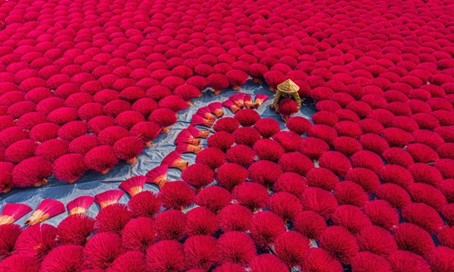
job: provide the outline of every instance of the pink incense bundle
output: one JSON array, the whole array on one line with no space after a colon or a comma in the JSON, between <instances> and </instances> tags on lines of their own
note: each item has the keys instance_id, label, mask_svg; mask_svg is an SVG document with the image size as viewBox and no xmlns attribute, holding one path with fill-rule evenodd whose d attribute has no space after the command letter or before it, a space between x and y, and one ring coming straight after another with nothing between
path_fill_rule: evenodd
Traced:
<instances>
[{"instance_id":1,"label":"pink incense bundle","mask_svg":"<svg viewBox=\"0 0 454 272\"><path fill-rule=\"evenodd\" d=\"M84 271L105 271L122 252L122 243L121 238L118 234L111 232L105 232L101 233L98 233L90 238L85 246L84 253L84 265L87 270Z\"/></svg>"},{"instance_id":2,"label":"pink incense bundle","mask_svg":"<svg viewBox=\"0 0 454 272\"><path fill-rule=\"evenodd\" d=\"M118 203L120 199L124 194L124 192L120 190L114 190L116 189L112 190L109 190L102 193L97 194L95 197L95 201L100 207L102 209L110 205Z\"/></svg>"},{"instance_id":3,"label":"pink incense bundle","mask_svg":"<svg viewBox=\"0 0 454 272\"><path fill-rule=\"evenodd\" d=\"M161 165L166 165L169 167L173 168L177 168L182 171L188 166L189 162L182 159L180 153L176 151L173 151L170 153L165 157L163 159L161 163Z\"/></svg>"},{"instance_id":4,"label":"pink incense bundle","mask_svg":"<svg viewBox=\"0 0 454 272\"><path fill-rule=\"evenodd\" d=\"M244 104L245 108L251 109L252 107L253 109L254 103L252 101L252 96L249 94L245 94L244 97Z\"/></svg>"},{"instance_id":5,"label":"pink incense bundle","mask_svg":"<svg viewBox=\"0 0 454 272\"><path fill-rule=\"evenodd\" d=\"M146 259L149 268L150 267L154 269L151 271L185 271L185 266L186 266L184 254L183 247L179 242L171 240L163 240L151 245L147 251Z\"/></svg>"},{"instance_id":6,"label":"pink incense bundle","mask_svg":"<svg viewBox=\"0 0 454 272\"><path fill-rule=\"evenodd\" d=\"M146 175L146 176L148 179L148 181L147 182L156 184L159 188L162 188L167 182L168 181L167 178L168 165L162 165L155 167L156 168L150 170Z\"/></svg>"},{"instance_id":7,"label":"pink incense bundle","mask_svg":"<svg viewBox=\"0 0 454 272\"><path fill-rule=\"evenodd\" d=\"M50 140L45 141L47 142L42 143L36 147L35 155L43 158L50 162L54 161L61 156L65 154L69 153L69 142L65 140L59 139L52 139ZM5 151L5 156L8 155ZM26 161L26 159L25 158L22 162Z\"/></svg>"},{"instance_id":8,"label":"pink incense bundle","mask_svg":"<svg viewBox=\"0 0 454 272\"><path fill-rule=\"evenodd\" d=\"M253 215L250 229L252 238L257 246L260 248L265 248L276 240L278 236L286 232L285 224L283 220L278 216L272 212L268 211L259 211Z\"/></svg>"},{"instance_id":9,"label":"pink incense bundle","mask_svg":"<svg viewBox=\"0 0 454 272\"><path fill-rule=\"evenodd\" d=\"M196 154L202 150L202 146L198 146L190 144L184 143L179 143L177 146L176 151L180 152L181 153L192 153Z\"/></svg>"},{"instance_id":10,"label":"pink incense bundle","mask_svg":"<svg viewBox=\"0 0 454 272\"><path fill-rule=\"evenodd\" d=\"M237 112L236 111L234 118L239 121L240 124L244 127L249 126L249 127L254 125L259 119L260 121L260 115L255 110L251 109L243 109Z\"/></svg>"},{"instance_id":11,"label":"pink incense bundle","mask_svg":"<svg viewBox=\"0 0 454 272\"><path fill-rule=\"evenodd\" d=\"M80 196L70 201L67 205L67 209L70 215L84 214L89 208L92 204L94 202L95 198L91 196Z\"/></svg>"},{"instance_id":12,"label":"pink incense bundle","mask_svg":"<svg viewBox=\"0 0 454 272\"><path fill-rule=\"evenodd\" d=\"M214 115L218 118L222 117L224 114L222 107L222 103L218 102L215 102L211 103L207 106Z\"/></svg>"},{"instance_id":13,"label":"pink incense bundle","mask_svg":"<svg viewBox=\"0 0 454 272\"><path fill-rule=\"evenodd\" d=\"M192 116L191 125L200 125L205 126L211 128L213 126L214 122L215 119L207 119L200 115L195 114L195 115Z\"/></svg>"},{"instance_id":14,"label":"pink incense bundle","mask_svg":"<svg viewBox=\"0 0 454 272\"><path fill-rule=\"evenodd\" d=\"M279 258L272 254L260 254L262 255L257 255L250 263L251 271L263 272L265 271L282 272L286 272L290 270L288 268Z\"/></svg>"},{"instance_id":15,"label":"pink incense bundle","mask_svg":"<svg viewBox=\"0 0 454 272\"><path fill-rule=\"evenodd\" d=\"M210 132L208 131L210 130L200 130L194 126L193 125L189 125L187 128L187 129L192 135L193 136L197 138L207 138Z\"/></svg>"},{"instance_id":16,"label":"pink incense bundle","mask_svg":"<svg viewBox=\"0 0 454 272\"><path fill-rule=\"evenodd\" d=\"M195 161L196 163L200 163L204 164L208 166L213 170L219 167L223 164L225 163L225 154L220 149L212 147L207 147L197 154Z\"/></svg>"},{"instance_id":17,"label":"pink incense bundle","mask_svg":"<svg viewBox=\"0 0 454 272\"><path fill-rule=\"evenodd\" d=\"M184 246L184 251L186 259L187 267L193 269L188 271L206 271L215 264L217 263L217 241L214 237L202 235L198 236L194 236L190 237L185 241Z\"/></svg>"},{"instance_id":18,"label":"pink incense bundle","mask_svg":"<svg viewBox=\"0 0 454 272\"><path fill-rule=\"evenodd\" d=\"M240 122L236 119L232 117L225 117L216 121L216 122L213 127L214 131L218 132L223 131L228 133L232 133L240 126Z\"/></svg>"},{"instance_id":19,"label":"pink incense bundle","mask_svg":"<svg viewBox=\"0 0 454 272\"><path fill-rule=\"evenodd\" d=\"M215 120L216 118L216 116L212 113L210 108L207 106L205 107L199 108L196 113L196 115L199 115L206 119L211 120Z\"/></svg>"},{"instance_id":20,"label":"pink incense bundle","mask_svg":"<svg viewBox=\"0 0 454 272\"><path fill-rule=\"evenodd\" d=\"M204 207L197 207L190 210L186 215L186 234L189 236L210 235L214 235L219 228L216 214Z\"/></svg>"},{"instance_id":21,"label":"pink incense bundle","mask_svg":"<svg viewBox=\"0 0 454 272\"><path fill-rule=\"evenodd\" d=\"M35 141L28 139L23 139L25 140L20 140L12 144L8 147L6 149L4 155L4 160L16 164L30 157L34 156L37 145Z\"/></svg>"},{"instance_id":22,"label":"pink incense bundle","mask_svg":"<svg viewBox=\"0 0 454 272\"><path fill-rule=\"evenodd\" d=\"M87 134L78 137L74 139L69 143L68 148L69 152L73 153L77 153L83 155L85 154L90 150L100 144L97 136L93 135L89 135Z\"/></svg>"},{"instance_id":23,"label":"pink incense bundle","mask_svg":"<svg viewBox=\"0 0 454 272\"><path fill-rule=\"evenodd\" d=\"M184 213L179 210L170 209L162 212L157 215L154 222L154 228L156 231L158 241L159 240L178 240L184 237L185 234L186 216Z\"/></svg>"},{"instance_id":24,"label":"pink incense bundle","mask_svg":"<svg viewBox=\"0 0 454 272\"><path fill-rule=\"evenodd\" d=\"M189 77L186 82L186 84L191 85L201 90L203 90L207 88L208 82L206 78L201 76L195 75L190 77Z\"/></svg>"},{"instance_id":25,"label":"pink incense bundle","mask_svg":"<svg viewBox=\"0 0 454 272\"><path fill-rule=\"evenodd\" d=\"M181 176L182 180L189 184L190 185L198 189L211 183L214 179L214 171L208 166L204 164L200 163L196 163L191 165L182 172Z\"/></svg>"},{"instance_id":26,"label":"pink incense bundle","mask_svg":"<svg viewBox=\"0 0 454 272\"><path fill-rule=\"evenodd\" d=\"M160 210L161 206L160 201L154 193L150 191L143 191L133 196L129 201L128 206L132 212L134 217L149 217L153 218L156 213Z\"/></svg>"},{"instance_id":27,"label":"pink incense bundle","mask_svg":"<svg viewBox=\"0 0 454 272\"><path fill-rule=\"evenodd\" d=\"M48 219L65 212L65 206L59 201L51 199L44 199L33 213L25 222L26 225L32 225L44 222Z\"/></svg>"},{"instance_id":28,"label":"pink incense bundle","mask_svg":"<svg viewBox=\"0 0 454 272\"><path fill-rule=\"evenodd\" d=\"M47 255L49 251L57 245L56 236L57 230L54 226L47 224L35 224L37 225L30 226L23 230L16 241L14 249L14 255L24 255L34 257L40 261ZM4 270L0 269L0 271L17 271L15 270ZM18 270L21 271L29 271L27 270Z\"/></svg>"},{"instance_id":29,"label":"pink incense bundle","mask_svg":"<svg viewBox=\"0 0 454 272\"><path fill-rule=\"evenodd\" d=\"M3 162L0 162L0 193L6 193L10 191L12 189L13 185L12 174L14 167L15 167L13 163L5 162L1 161ZM0 152L0 159L2 159L1 153L1 149Z\"/></svg>"},{"instance_id":30,"label":"pink incense bundle","mask_svg":"<svg viewBox=\"0 0 454 272\"><path fill-rule=\"evenodd\" d=\"M286 80L285 74L280 71L267 71L263 76L265 80L265 81L269 86L269 90L273 92L276 91L277 87L278 84Z\"/></svg>"},{"instance_id":31,"label":"pink incense bundle","mask_svg":"<svg viewBox=\"0 0 454 272\"><path fill-rule=\"evenodd\" d=\"M176 144L183 143L195 145L197 146L200 145L200 139L196 138L192 135L188 129L185 129L181 131L176 138L174 143Z\"/></svg>"},{"instance_id":32,"label":"pink incense bundle","mask_svg":"<svg viewBox=\"0 0 454 272\"><path fill-rule=\"evenodd\" d=\"M0 225L11 224L12 224L16 221L21 218L32 210L29 206L25 204L15 203L6 203L4 207L1 215L0 216Z\"/></svg>"},{"instance_id":33,"label":"pink incense bundle","mask_svg":"<svg viewBox=\"0 0 454 272\"><path fill-rule=\"evenodd\" d=\"M137 272L148 271L146 263L145 256L142 252L136 251L128 251L123 253L117 257L106 271L107 272ZM86 272L93 271L91 270L83 270Z\"/></svg>"},{"instance_id":34,"label":"pink incense bundle","mask_svg":"<svg viewBox=\"0 0 454 272\"><path fill-rule=\"evenodd\" d=\"M37 125L36 125L30 130L29 135L30 139L31 139L37 142L44 142L51 139L59 137L58 136L58 131L60 127L56 124L52 123L41 123Z\"/></svg>"},{"instance_id":35,"label":"pink incense bundle","mask_svg":"<svg viewBox=\"0 0 454 272\"><path fill-rule=\"evenodd\" d=\"M99 233L100 232L111 232L120 233L125 226L132 218L132 213L127 206L127 205L119 203L115 203L101 209L96 217L95 227L95 231Z\"/></svg>"},{"instance_id":36,"label":"pink incense bundle","mask_svg":"<svg viewBox=\"0 0 454 272\"><path fill-rule=\"evenodd\" d=\"M128 130L130 129L136 124L140 122L145 121L145 118L142 113L135 111L131 110L127 110L120 113L116 116L115 121L117 125L123 127Z\"/></svg>"},{"instance_id":37,"label":"pink incense bundle","mask_svg":"<svg viewBox=\"0 0 454 272\"><path fill-rule=\"evenodd\" d=\"M262 83L263 75L268 71L268 67L265 65L261 63L257 63L253 62L249 67L249 73L252 77L255 84L259 84Z\"/></svg>"},{"instance_id":38,"label":"pink incense bundle","mask_svg":"<svg viewBox=\"0 0 454 272\"><path fill-rule=\"evenodd\" d=\"M263 94L258 94L257 96L256 94L255 100L253 106L253 108L259 108L269 97L267 95Z\"/></svg>"},{"instance_id":39,"label":"pink incense bundle","mask_svg":"<svg viewBox=\"0 0 454 272\"><path fill-rule=\"evenodd\" d=\"M232 262L243 265L248 263L256 256L257 252L254 242L246 232L233 231L223 233L218 240L218 251L219 257L222 262Z\"/></svg>"},{"instance_id":40,"label":"pink incense bundle","mask_svg":"<svg viewBox=\"0 0 454 272\"><path fill-rule=\"evenodd\" d=\"M130 136L130 133L125 128L118 126L111 126L113 127L108 127L102 130L98 135L98 139L100 143L100 144L105 145L111 145L111 146L118 140L124 137Z\"/></svg>"},{"instance_id":41,"label":"pink incense bundle","mask_svg":"<svg viewBox=\"0 0 454 272\"><path fill-rule=\"evenodd\" d=\"M2 260L12 255L14 251L14 246L16 242L22 231L22 227L16 224L7 224L5 225L0 225L0 257Z\"/></svg>"},{"instance_id":42,"label":"pink incense bundle","mask_svg":"<svg viewBox=\"0 0 454 272\"><path fill-rule=\"evenodd\" d=\"M92 118L88 123L88 127L89 131L97 135L99 132L108 127L114 126L115 124L115 120L113 117L102 115Z\"/></svg>"},{"instance_id":43,"label":"pink incense bundle","mask_svg":"<svg viewBox=\"0 0 454 272\"><path fill-rule=\"evenodd\" d=\"M231 204L226 206L219 212L218 217L219 225L221 229L225 232L234 231L240 231L242 232L248 230L250 227L252 220L253 212L246 207L238 204Z\"/></svg>"},{"instance_id":44,"label":"pink incense bundle","mask_svg":"<svg viewBox=\"0 0 454 272\"><path fill-rule=\"evenodd\" d=\"M38 261L36 257L22 254L15 254L3 259L0 263L0 270L3 271L27 272L38 272L40 267L39 261ZM1 29L1 24L0 27Z\"/></svg>"},{"instance_id":45,"label":"pink incense bundle","mask_svg":"<svg viewBox=\"0 0 454 272\"><path fill-rule=\"evenodd\" d=\"M228 108L234 113L236 113L239 109L240 111L240 107L238 107L234 102L230 100L227 100L222 103L222 105L227 108Z\"/></svg>"},{"instance_id":46,"label":"pink incense bundle","mask_svg":"<svg viewBox=\"0 0 454 272\"><path fill-rule=\"evenodd\" d=\"M135 250L145 252L148 247L155 242L155 237L156 233L154 229L154 222L152 218L146 217L139 217L129 221L124 227L121 232L123 243L123 247L127 250Z\"/></svg>"},{"instance_id":47,"label":"pink incense bundle","mask_svg":"<svg viewBox=\"0 0 454 272\"><path fill-rule=\"evenodd\" d=\"M83 253L84 247L79 245L61 245L51 250L44 258L41 264L41 271L81 271L83 264Z\"/></svg>"},{"instance_id":48,"label":"pink incense bundle","mask_svg":"<svg viewBox=\"0 0 454 272\"><path fill-rule=\"evenodd\" d=\"M244 107L244 100L245 94L243 93L238 93L231 95L229 98L229 100L233 102L237 107L242 108Z\"/></svg>"},{"instance_id":49,"label":"pink incense bundle","mask_svg":"<svg viewBox=\"0 0 454 272\"><path fill-rule=\"evenodd\" d=\"M134 176L122 182L119 186L119 188L123 190L129 194L132 197L137 194L143 191L145 183L149 179L145 176Z\"/></svg>"},{"instance_id":50,"label":"pink incense bundle","mask_svg":"<svg viewBox=\"0 0 454 272\"><path fill-rule=\"evenodd\" d=\"M217 214L217 213L231 202L232 198L230 192L225 189L218 186L208 186L200 190L196 196L195 202L197 205L205 207L213 212Z\"/></svg>"}]
</instances>

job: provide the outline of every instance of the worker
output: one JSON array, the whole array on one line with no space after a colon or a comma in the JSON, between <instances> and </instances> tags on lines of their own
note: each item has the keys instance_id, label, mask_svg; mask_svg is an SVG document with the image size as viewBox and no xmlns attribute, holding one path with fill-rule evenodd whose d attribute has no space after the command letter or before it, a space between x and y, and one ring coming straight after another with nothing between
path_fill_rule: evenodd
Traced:
<instances>
[{"instance_id":1,"label":"worker","mask_svg":"<svg viewBox=\"0 0 454 272\"><path fill-rule=\"evenodd\" d=\"M277 85L277 90L274 96L273 102L270 107L270 108L276 110L274 111L279 112L279 101L284 98L289 98L295 100L298 106L298 111L301 107L302 100L300 97L298 93L299 87L297 84L290 79L288 79L283 82Z\"/></svg>"}]
</instances>

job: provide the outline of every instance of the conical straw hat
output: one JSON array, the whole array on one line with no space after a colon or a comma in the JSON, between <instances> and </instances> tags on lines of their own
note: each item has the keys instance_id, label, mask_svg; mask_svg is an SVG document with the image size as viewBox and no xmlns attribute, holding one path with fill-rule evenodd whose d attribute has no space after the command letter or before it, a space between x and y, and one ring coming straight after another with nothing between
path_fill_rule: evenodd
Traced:
<instances>
[{"instance_id":1,"label":"conical straw hat","mask_svg":"<svg viewBox=\"0 0 454 272\"><path fill-rule=\"evenodd\" d=\"M294 82L290 79L288 79L283 82L277 85L277 89L282 92L287 93L291 93L298 92L299 88L299 86Z\"/></svg>"}]
</instances>

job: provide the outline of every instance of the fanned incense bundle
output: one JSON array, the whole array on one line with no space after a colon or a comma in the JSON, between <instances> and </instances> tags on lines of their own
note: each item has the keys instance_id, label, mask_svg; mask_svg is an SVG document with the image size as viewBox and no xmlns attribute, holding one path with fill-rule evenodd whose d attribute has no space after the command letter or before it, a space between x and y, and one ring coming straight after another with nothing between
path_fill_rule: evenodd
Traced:
<instances>
[{"instance_id":1,"label":"fanned incense bundle","mask_svg":"<svg viewBox=\"0 0 454 272\"><path fill-rule=\"evenodd\" d=\"M208 127L212 127L214 123L214 119L207 119L199 115L196 114L192 116L191 125L202 125Z\"/></svg>"},{"instance_id":2,"label":"fanned incense bundle","mask_svg":"<svg viewBox=\"0 0 454 272\"><path fill-rule=\"evenodd\" d=\"M161 132L165 134L169 133L170 129L168 127L176 123L177 121L178 115L173 111L169 109L165 108L158 108L151 113L148 119L149 121L153 121L161 127Z\"/></svg>"},{"instance_id":3,"label":"fanned incense bundle","mask_svg":"<svg viewBox=\"0 0 454 272\"><path fill-rule=\"evenodd\" d=\"M208 107L213 114L218 118L222 117L224 114L222 107L222 103L218 102L213 102L208 105Z\"/></svg>"},{"instance_id":4,"label":"fanned incense bundle","mask_svg":"<svg viewBox=\"0 0 454 272\"><path fill-rule=\"evenodd\" d=\"M189 130L185 129L178 134L178 135L175 140L175 144L181 143L185 143L195 145L200 145L200 139L195 138L190 132Z\"/></svg>"},{"instance_id":5,"label":"fanned incense bundle","mask_svg":"<svg viewBox=\"0 0 454 272\"><path fill-rule=\"evenodd\" d=\"M182 172L188 166L189 162L182 159L180 153L176 151L174 151L170 153L164 158L163 159L161 165L167 165L168 167L177 168L181 170Z\"/></svg>"},{"instance_id":6,"label":"fanned incense bundle","mask_svg":"<svg viewBox=\"0 0 454 272\"><path fill-rule=\"evenodd\" d=\"M120 159L124 160L127 164L133 165L137 163L138 161L137 157L144 149L144 144L142 139L138 137L132 136L128 136L130 137L125 137L116 141L113 147L114 152L116 156Z\"/></svg>"},{"instance_id":7,"label":"fanned incense bundle","mask_svg":"<svg viewBox=\"0 0 454 272\"><path fill-rule=\"evenodd\" d=\"M65 212L65 206L59 201L51 199L44 199L39 205L38 207L33 213L25 222L26 225L32 225L46 221L46 220L64 212Z\"/></svg>"},{"instance_id":8,"label":"fanned incense bundle","mask_svg":"<svg viewBox=\"0 0 454 272\"><path fill-rule=\"evenodd\" d=\"M136 124L132 127L130 131L133 136L139 137L145 142L145 146L147 147L151 147L152 145L152 140L159 136L161 129L156 123L148 121L143 121L145 122L140 122Z\"/></svg>"},{"instance_id":9,"label":"fanned incense bundle","mask_svg":"<svg viewBox=\"0 0 454 272\"><path fill-rule=\"evenodd\" d=\"M95 196L95 200L101 208L102 209L110 205L117 203L124 194L124 192L120 190L108 190Z\"/></svg>"},{"instance_id":10,"label":"fanned incense bundle","mask_svg":"<svg viewBox=\"0 0 454 272\"><path fill-rule=\"evenodd\" d=\"M226 77L227 77L231 86L234 91L240 91L241 89L241 85L242 85L248 80L249 76L248 74L241 70L238 70L235 69L231 70L226 73Z\"/></svg>"},{"instance_id":11,"label":"fanned incense bundle","mask_svg":"<svg viewBox=\"0 0 454 272\"><path fill-rule=\"evenodd\" d=\"M0 216L0 225L11 224L18 220L31 211L32 211L32 208L25 204L15 203L6 203L4 207L1 215Z\"/></svg>"},{"instance_id":12,"label":"fanned incense bundle","mask_svg":"<svg viewBox=\"0 0 454 272\"><path fill-rule=\"evenodd\" d=\"M223 106L228 108L234 113L236 113L239 109L240 111L240 107L238 107L234 102L230 100L227 100L222 103Z\"/></svg>"},{"instance_id":13,"label":"fanned incense bundle","mask_svg":"<svg viewBox=\"0 0 454 272\"><path fill-rule=\"evenodd\" d=\"M253 107L254 105L254 103L252 101L252 96L248 94L244 95L243 102L244 100L244 106L249 109Z\"/></svg>"},{"instance_id":14,"label":"fanned incense bundle","mask_svg":"<svg viewBox=\"0 0 454 272\"><path fill-rule=\"evenodd\" d=\"M180 152L181 153L194 153L196 154L202 150L202 146L198 146L184 143L181 143L177 145L176 151Z\"/></svg>"},{"instance_id":15,"label":"fanned incense bundle","mask_svg":"<svg viewBox=\"0 0 454 272\"><path fill-rule=\"evenodd\" d=\"M241 93L236 93L238 94L231 95L229 98L230 101L234 102L234 104L240 108L243 108L244 106L244 100L245 94Z\"/></svg>"},{"instance_id":16,"label":"fanned incense bundle","mask_svg":"<svg viewBox=\"0 0 454 272\"><path fill-rule=\"evenodd\" d=\"M208 131L210 130L200 130L194 126L193 125L189 125L187 128L187 129L192 135L193 136L197 138L207 138L210 132Z\"/></svg>"},{"instance_id":17,"label":"fanned incense bundle","mask_svg":"<svg viewBox=\"0 0 454 272\"><path fill-rule=\"evenodd\" d=\"M122 182L119 186L119 188L123 190L129 194L132 197L137 194L143 191L144 185L147 180L147 176L136 176L128 179Z\"/></svg>"},{"instance_id":18,"label":"fanned incense bundle","mask_svg":"<svg viewBox=\"0 0 454 272\"><path fill-rule=\"evenodd\" d=\"M216 118L217 117L213 114L212 113L209 107L207 106L208 107L203 107L198 109L196 113L196 115L199 115L206 119L211 120L215 120Z\"/></svg>"},{"instance_id":19,"label":"fanned incense bundle","mask_svg":"<svg viewBox=\"0 0 454 272\"><path fill-rule=\"evenodd\" d=\"M256 94L255 100L253 106L255 108L259 108L269 97L267 95L263 94L258 94L257 96Z\"/></svg>"},{"instance_id":20,"label":"fanned incense bundle","mask_svg":"<svg viewBox=\"0 0 454 272\"><path fill-rule=\"evenodd\" d=\"M67 209L70 215L80 214L84 214L89 208L91 206L95 199L93 196L81 196L74 199L67 204Z\"/></svg>"},{"instance_id":21,"label":"fanned incense bundle","mask_svg":"<svg viewBox=\"0 0 454 272\"><path fill-rule=\"evenodd\" d=\"M154 183L160 187L158 188L162 188L167 182L168 181L167 178L168 165L161 165L149 171L146 175L146 176L148 179L148 181L146 182Z\"/></svg>"}]
</instances>

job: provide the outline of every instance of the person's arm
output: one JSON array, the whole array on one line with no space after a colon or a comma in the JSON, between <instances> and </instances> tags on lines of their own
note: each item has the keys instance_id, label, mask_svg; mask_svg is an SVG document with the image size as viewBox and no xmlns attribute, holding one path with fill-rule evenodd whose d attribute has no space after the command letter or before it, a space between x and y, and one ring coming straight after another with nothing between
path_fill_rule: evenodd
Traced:
<instances>
[{"instance_id":1,"label":"person's arm","mask_svg":"<svg viewBox=\"0 0 454 272\"><path fill-rule=\"evenodd\" d=\"M278 109L278 105L281 94L281 92L280 91L276 91L276 94L275 92L273 101L272 105L272 108L277 111Z\"/></svg>"},{"instance_id":2,"label":"person's arm","mask_svg":"<svg viewBox=\"0 0 454 272\"><path fill-rule=\"evenodd\" d=\"M292 94L293 97L298 106L298 110L299 108L300 110L302 101L298 93L296 92Z\"/></svg>"}]
</instances>

